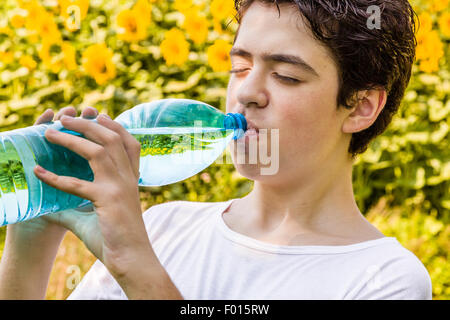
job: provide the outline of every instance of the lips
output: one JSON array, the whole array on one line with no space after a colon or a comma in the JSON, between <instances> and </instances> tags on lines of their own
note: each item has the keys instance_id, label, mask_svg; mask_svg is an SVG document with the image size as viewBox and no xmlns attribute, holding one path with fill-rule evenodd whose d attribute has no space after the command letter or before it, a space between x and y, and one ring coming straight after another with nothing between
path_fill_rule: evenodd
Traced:
<instances>
[{"instance_id":1,"label":"lips","mask_svg":"<svg viewBox=\"0 0 450 320\"><path fill-rule=\"evenodd\" d=\"M257 134L259 131L259 129L251 120L247 119L246 118L247 122L247 131L253 130L256 131Z\"/></svg>"},{"instance_id":2,"label":"lips","mask_svg":"<svg viewBox=\"0 0 450 320\"><path fill-rule=\"evenodd\" d=\"M247 129L245 132L245 141L248 142L248 139L253 138L259 139L259 129L252 121L247 119Z\"/></svg>"}]
</instances>

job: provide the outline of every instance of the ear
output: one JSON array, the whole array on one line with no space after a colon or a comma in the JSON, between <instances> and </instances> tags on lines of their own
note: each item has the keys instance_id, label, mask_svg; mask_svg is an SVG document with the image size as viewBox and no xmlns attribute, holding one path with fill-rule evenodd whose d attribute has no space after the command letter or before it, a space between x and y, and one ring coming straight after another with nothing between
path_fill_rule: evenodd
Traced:
<instances>
[{"instance_id":1,"label":"ear","mask_svg":"<svg viewBox=\"0 0 450 320\"><path fill-rule=\"evenodd\" d=\"M352 133L361 131L369 127L373 124L384 107L386 103L387 95L386 91L382 88L378 89L374 89L359 91L357 94L357 100L355 106L350 111L349 115L345 119L342 126L342 131L345 133Z\"/></svg>"}]
</instances>

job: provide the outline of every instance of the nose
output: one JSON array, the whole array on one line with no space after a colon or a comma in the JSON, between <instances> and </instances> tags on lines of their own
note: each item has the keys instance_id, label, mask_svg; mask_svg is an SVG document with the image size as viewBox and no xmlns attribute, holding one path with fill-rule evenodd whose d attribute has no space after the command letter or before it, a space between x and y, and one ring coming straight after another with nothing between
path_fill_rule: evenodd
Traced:
<instances>
[{"instance_id":1,"label":"nose","mask_svg":"<svg viewBox=\"0 0 450 320\"><path fill-rule=\"evenodd\" d=\"M254 69L248 72L244 79L241 83L237 92L237 99L240 104L247 107L254 105L257 107L265 107L268 103L268 95L267 91L265 87L265 83L264 79L261 74Z\"/></svg>"}]
</instances>

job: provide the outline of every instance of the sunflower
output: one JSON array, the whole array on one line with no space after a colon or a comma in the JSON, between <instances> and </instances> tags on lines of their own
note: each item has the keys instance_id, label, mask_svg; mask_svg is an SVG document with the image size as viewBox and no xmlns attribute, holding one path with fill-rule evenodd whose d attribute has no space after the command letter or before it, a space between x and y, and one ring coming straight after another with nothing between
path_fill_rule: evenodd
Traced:
<instances>
[{"instance_id":1,"label":"sunflower","mask_svg":"<svg viewBox=\"0 0 450 320\"><path fill-rule=\"evenodd\" d=\"M210 10L214 20L219 21L234 16L236 12L235 9L233 0L213 0L210 6Z\"/></svg>"},{"instance_id":2,"label":"sunflower","mask_svg":"<svg viewBox=\"0 0 450 320\"><path fill-rule=\"evenodd\" d=\"M0 51L0 61L4 63L5 64L9 64L13 62L14 60L14 53L11 51Z\"/></svg>"},{"instance_id":3,"label":"sunflower","mask_svg":"<svg viewBox=\"0 0 450 320\"><path fill-rule=\"evenodd\" d=\"M143 19L138 18L134 10L127 9L120 12L117 17L118 33L118 38L122 40L132 42L141 40L146 38L147 34L147 25Z\"/></svg>"},{"instance_id":4,"label":"sunflower","mask_svg":"<svg viewBox=\"0 0 450 320\"><path fill-rule=\"evenodd\" d=\"M61 41L61 34L54 20L54 16L46 11L44 12L46 13L42 13L41 19L39 20L37 28L37 32L39 36L41 39L45 39L45 41L52 43L56 43L60 41Z\"/></svg>"},{"instance_id":5,"label":"sunflower","mask_svg":"<svg viewBox=\"0 0 450 320\"><path fill-rule=\"evenodd\" d=\"M439 27L441 31L441 32L445 37L450 38L450 12L446 12L441 15L438 21L439 23Z\"/></svg>"},{"instance_id":6,"label":"sunflower","mask_svg":"<svg viewBox=\"0 0 450 320\"><path fill-rule=\"evenodd\" d=\"M193 6L192 0L175 0L173 5L174 9L182 13L184 13Z\"/></svg>"},{"instance_id":7,"label":"sunflower","mask_svg":"<svg viewBox=\"0 0 450 320\"><path fill-rule=\"evenodd\" d=\"M70 42L63 42L61 46L61 47L63 54L63 63L66 69L70 71L74 71L77 67L76 58L76 49L72 46Z\"/></svg>"},{"instance_id":8,"label":"sunflower","mask_svg":"<svg viewBox=\"0 0 450 320\"><path fill-rule=\"evenodd\" d=\"M417 40L418 44L416 50L416 56L419 61L420 59L419 70L429 73L438 70L439 62L443 55L444 55L443 44L440 39L438 32L434 30L424 32L419 32L417 35Z\"/></svg>"},{"instance_id":9,"label":"sunflower","mask_svg":"<svg viewBox=\"0 0 450 320\"><path fill-rule=\"evenodd\" d=\"M113 51L107 47L104 43L100 44L95 44L90 46L83 52L82 59L82 65L85 71L89 76L93 77L98 84L101 85L105 84L107 81L115 77L116 73L116 69L114 64L112 60L113 55Z\"/></svg>"},{"instance_id":10,"label":"sunflower","mask_svg":"<svg viewBox=\"0 0 450 320\"><path fill-rule=\"evenodd\" d=\"M25 10L25 14L18 13L13 15L10 19L11 26L17 29L22 27L25 26L26 20L26 12Z\"/></svg>"},{"instance_id":11,"label":"sunflower","mask_svg":"<svg viewBox=\"0 0 450 320\"><path fill-rule=\"evenodd\" d=\"M212 69L217 72L230 70L231 66L231 62L230 58L229 53L231 49L232 45L227 41L219 39L215 41L213 45L208 48L207 53L208 58L208 62Z\"/></svg>"},{"instance_id":12,"label":"sunflower","mask_svg":"<svg viewBox=\"0 0 450 320\"><path fill-rule=\"evenodd\" d=\"M149 1L150 0L138 0L132 9L136 15L138 19L140 19L142 24L147 26L150 25L151 19L152 6Z\"/></svg>"},{"instance_id":13,"label":"sunflower","mask_svg":"<svg viewBox=\"0 0 450 320\"><path fill-rule=\"evenodd\" d=\"M25 67L30 71L36 68L37 66L37 62L29 55L24 55L20 57L19 62L21 65Z\"/></svg>"},{"instance_id":14,"label":"sunflower","mask_svg":"<svg viewBox=\"0 0 450 320\"><path fill-rule=\"evenodd\" d=\"M56 23L55 23L53 14L45 10L45 9L38 1L34 0L30 0L28 1L23 1L19 2L20 7L25 10L26 19L25 20L25 28L30 31L28 35L31 42L36 42L40 39L44 39L50 42L57 42L61 40L61 35Z\"/></svg>"},{"instance_id":15,"label":"sunflower","mask_svg":"<svg viewBox=\"0 0 450 320\"><path fill-rule=\"evenodd\" d=\"M419 24L418 33L421 33L426 32L431 30L433 25L433 21L431 15L427 12L423 12L418 16Z\"/></svg>"},{"instance_id":16,"label":"sunflower","mask_svg":"<svg viewBox=\"0 0 450 320\"><path fill-rule=\"evenodd\" d=\"M166 32L164 39L160 45L160 49L164 59L169 66L174 64L179 66L183 65L188 58L189 54L189 44L186 40L184 35L179 29L173 28Z\"/></svg>"},{"instance_id":17,"label":"sunflower","mask_svg":"<svg viewBox=\"0 0 450 320\"><path fill-rule=\"evenodd\" d=\"M192 39L194 43L199 44L203 43L206 39L208 34L209 26L208 20L207 20L206 16L199 13L198 9L194 8L186 11L185 14L185 18L184 22L182 26L186 31L191 39Z\"/></svg>"},{"instance_id":18,"label":"sunflower","mask_svg":"<svg viewBox=\"0 0 450 320\"><path fill-rule=\"evenodd\" d=\"M432 58L428 58L420 61L419 65L419 69L424 72L427 73L431 73L435 71L439 70L439 60L437 60Z\"/></svg>"},{"instance_id":19,"label":"sunflower","mask_svg":"<svg viewBox=\"0 0 450 320\"><path fill-rule=\"evenodd\" d=\"M450 4L450 0L431 0L429 3L430 7L429 8L431 12L438 12L443 10L449 7Z\"/></svg>"},{"instance_id":20,"label":"sunflower","mask_svg":"<svg viewBox=\"0 0 450 320\"><path fill-rule=\"evenodd\" d=\"M33 30L37 31L41 23L42 17L47 13L45 9L39 2L35 0L30 0L32 1L19 1L19 3L20 7L26 11L26 18L25 27L29 30Z\"/></svg>"}]
</instances>

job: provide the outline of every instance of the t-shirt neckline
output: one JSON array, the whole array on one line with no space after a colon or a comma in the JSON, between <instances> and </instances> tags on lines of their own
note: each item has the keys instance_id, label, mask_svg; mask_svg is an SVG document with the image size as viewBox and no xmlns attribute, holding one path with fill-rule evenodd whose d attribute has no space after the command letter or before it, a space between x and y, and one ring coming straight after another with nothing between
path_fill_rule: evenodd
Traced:
<instances>
[{"instance_id":1,"label":"t-shirt neckline","mask_svg":"<svg viewBox=\"0 0 450 320\"><path fill-rule=\"evenodd\" d=\"M224 212L231 204L236 199L232 199L224 202L216 216L218 229L226 238L235 243L249 248L264 252L280 254L335 254L352 252L361 250L380 245L398 243L397 239L394 237L385 237L377 239L365 241L353 244L345 245L308 245L300 246L278 245L269 243L255 239L237 232L229 228L223 219Z\"/></svg>"}]
</instances>

